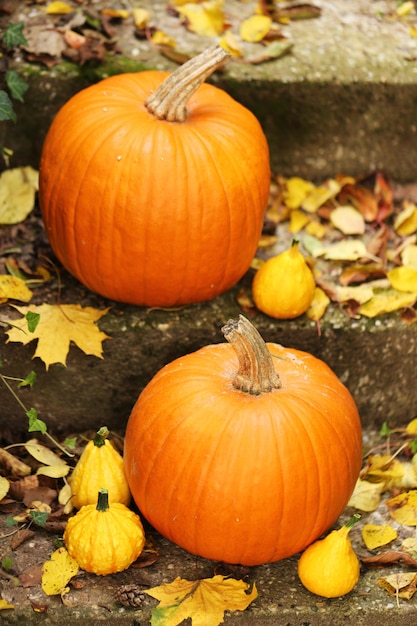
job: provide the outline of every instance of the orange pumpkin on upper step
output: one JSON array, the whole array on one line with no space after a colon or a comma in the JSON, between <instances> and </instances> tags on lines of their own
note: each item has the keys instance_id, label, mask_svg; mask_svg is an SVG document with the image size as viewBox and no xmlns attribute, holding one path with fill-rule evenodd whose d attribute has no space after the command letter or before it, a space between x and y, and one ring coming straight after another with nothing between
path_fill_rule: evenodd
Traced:
<instances>
[{"instance_id":1,"label":"orange pumpkin on upper step","mask_svg":"<svg viewBox=\"0 0 417 626\"><path fill-rule=\"evenodd\" d=\"M219 46L213 46L172 73L147 71L110 77L76 94L59 111L47 135L41 156L39 197L46 232L54 252L65 268L90 289L108 298L138 305L167 307L208 300L232 287L248 269L257 247L269 192L270 172L268 144L260 125L252 113L219 88L201 83L230 56Z\"/></svg>"},{"instance_id":2,"label":"orange pumpkin on upper step","mask_svg":"<svg viewBox=\"0 0 417 626\"><path fill-rule=\"evenodd\" d=\"M208 346L174 361L160 370L142 392L132 411L125 434L124 457L126 476L134 499L141 512L160 533L190 552L214 560L251 566L285 558L302 550L328 529L337 519L345 507L354 488L362 463L361 422L351 394L327 365L310 354L271 343L265 344L253 325L241 315L238 321L231 321L222 329L228 342Z\"/></svg>"}]
</instances>

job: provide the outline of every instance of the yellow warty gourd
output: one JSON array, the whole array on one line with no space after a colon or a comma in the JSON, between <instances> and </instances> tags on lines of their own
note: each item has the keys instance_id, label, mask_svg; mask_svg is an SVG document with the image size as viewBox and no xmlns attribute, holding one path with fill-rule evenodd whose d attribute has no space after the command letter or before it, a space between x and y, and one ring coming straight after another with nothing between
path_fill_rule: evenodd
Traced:
<instances>
[{"instance_id":1,"label":"yellow warty gourd","mask_svg":"<svg viewBox=\"0 0 417 626\"><path fill-rule=\"evenodd\" d=\"M77 463L69 480L73 497L73 505L78 509L86 505L96 503L98 490L105 487L109 492L110 502L118 502L128 506L131 498L130 490L125 476L123 458L107 438L109 431L105 426L98 430L93 440L88 442Z\"/></svg>"},{"instance_id":2,"label":"yellow warty gourd","mask_svg":"<svg viewBox=\"0 0 417 626\"><path fill-rule=\"evenodd\" d=\"M96 504L83 506L78 513L69 519L63 537L68 552L77 562L80 567L86 571L100 575L106 575L119 572L129 567L138 557L141 553L145 544L145 534L139 516L119 502L109 503L108 493L107 489L100 489L96 498Z\"/></svg>"},{"instance_id":3,"label":"yellow warty gourd","mask_svg":"<svg viewBox=\"0 0 417 626\"><path fill-rule=\"evenodd\" d=\"M355 586L359 579L360 573L360 566L359 561L354 551L348 534L351 528L361 516L355 514L342 528L333 531L323 539L311 544L303 553L298 562L298 573L300 580L305 587L314 594L328 598L340 597L350 592Z\"/></svg>"},{"instance_id":4,"label":"yellow warty gourd","mask_svg":"<svg viewBox=\"0 0 417 626\"><path fill-rule=\"evenodd\" d=\"M299 316L307 310L313 299L315 288L315 280L312 272L298 248L298 241L294 240L290 249L283 252L277 256L269 259L261 266L255 275L252 286L252 291L255 304L259 310L277 319L291 319Z\"/></svg>"}]
</instances>

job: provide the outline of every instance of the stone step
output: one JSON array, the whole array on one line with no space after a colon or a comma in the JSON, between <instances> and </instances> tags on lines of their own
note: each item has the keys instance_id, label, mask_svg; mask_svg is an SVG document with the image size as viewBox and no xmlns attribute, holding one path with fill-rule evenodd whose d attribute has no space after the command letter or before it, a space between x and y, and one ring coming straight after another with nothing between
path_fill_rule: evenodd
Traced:
<instances>
[{"instance_id":1,"label":"stone step","mask_svg":"<svg viewBox=\"0 0 417 626\"><path fill-rule=\"evenodd\" d=\"M414 181L416 172L417 132L415 109L417 101L417 39L410 35L412 17L397 17L393 0L380 0L370 3L363 0L316 0L322 10L320 18L292 21L281 26L282 34L292 46L290 53L276 60L258 64L231 61L224 71L215 75L213 81L254 112L263 126L270 144L273 171L286 175L298 175L317 180L343 172L354 176L377 168L386 171L398 181ZM48 68L34 64L15 63L12 68L22 72L29 84L24 103L15 103L19 124L5 123L0 124L0 143L14 150L13 164L37 165L44 136L55 113L75 92L109 74L152 68L171 71L177 66L148 43L135 37L132 19L115 25L115 37L123 55L109 58L104 63L79 65L63 62ZM165 1L152 2L152 23L176 40L178 50L191 56L213 43L216 39L196 35L179 24L178 18L167 12ZM11 17L3 16L1 26L10 21L25 20L27 37L36 30L44 7L28 6L23 0L17 0ZM242 3L237 0L228 0L224 9L233 33L237 35L240 21L254 12L255 2ZM262 53L262 44L242 44L246 60ZM109 0L100 0L91 10L112 5Z\"/></svg>"},{"instance_id":2,"label":"stone step","mask_svg":"<svg viewBox=\"0 0 417 626\"><path fill-rule=\"evenodd\" d=\"M293 44L292 52L277 60L257 65L232 62L211 80L255 112L264 127L270 146L273 172L319 180L341 173L355 175L381 168L399 182L416 181L417 127L415 111L417 102L417 41L409 35L409 21L395 15L395 1L315 0L322 9L321 18L291 22L281 28ZM19 377L34 369L38 379L32 391L21 389L18 394L27 406L34 406L57 438L105 425L122 434L131 409L142 388L165 363L210 343L222 341L221 326L242 312L236 298L240 288L250 286L250 272L234 289L210 302L170 311L124 306L92 295L63 271L60 301L111 309L100 321L100 328L109 335L102 360L84 354L72 345L66 366L52 365L47 372L40 359L31 360L36 346L0 342L2 372ZM351 318L332 305L318 327L304 316L294 321L277 321L261 314L251 317L264 339L311 352L328 363L353 394L361 414L366 442L374 437L384 421L403 425L417 414L417 387L414 380L417 362L417 333L394 313L372 320ZM379 626L388 622L394 626L413 623L416 602L393 599L377 586L380 570L366 569L354 591L342 599L324 600L310 594L299 583L296 571L297 556L283 561L254 568L248 578L257 585L259 597L245 613L226 613L225 623L234 626ZM2 624L39 624L41 618L31 604L49 607L41 622L90 626L102 623L134 626L148 624L154 602L147 598L139 610L115 605L115 593L119 585L141 581L153 586L173 580L177 576L191 579L213 576L215 564L189 555L150 530L159 549L161 559L152 567L103 578L86 575L86 587L71 591L67 602L44 596L39 584L27 589L2 580L2 597L15 604L15 610L2 611ZM61 63L51 68L17 63L12 67L22 71L30 86L23 104L16 103L18 124L0 123L0 143L13 149L12 165L38 165L42 142L55 113L73 93L110 73L152 68L173 70L175 65L146 42L134 38L131 22L117 25L123 55L96 66ZM21 441L27 434L27 418L10 393L0 387L0 434L8 441ZM191 55L213 42L182 29L179 40L178 20L164 10L167 4L158 0L151 3L157 25L178 40L178 48ZM51 537L40 530L30 544L34 562L41 565L53 551ZM34 20L43 7L17 0L10 21ZM231 0L225 3L233 28L255 5ZM58 290L56 282L38 301L56 303ZM259 44L244 46L247 54L259 54ZM6 532L4 516L0 516L0 537ZM24 567L16 550L17 566ZM110 6L113 2L101 1L99 6Z\"/></svg>"}]
</instances>

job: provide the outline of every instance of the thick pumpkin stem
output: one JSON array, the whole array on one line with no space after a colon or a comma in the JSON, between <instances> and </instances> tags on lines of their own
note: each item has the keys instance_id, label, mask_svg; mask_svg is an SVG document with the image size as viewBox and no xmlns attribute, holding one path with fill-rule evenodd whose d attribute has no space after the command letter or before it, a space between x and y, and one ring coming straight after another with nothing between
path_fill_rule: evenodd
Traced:
<instances>
[{"instance_id":1,"label":"thick pumpkin stem","mask_svg":"<svg viewBox=\"0 0 417 626\"><path fill-rule=\"evenodd\" d=\"M101 512L105 512L109 509L108 490L103 488L99 490L97 503L96 510Z\"/></svg>"},{"instance_id":2,"label":"thick pumpkin stem","mask_svg":"<svg viewBox=\"0 0 417 626\"><path fill-rule=\"evenodd\" d=\"M233 382L234 386L240 390L250 394L257 395L270 392L281 387L281 382L275 369L272 357L266 345L258 331L244 316L240 315L238 320L229 320L227 324L221 329L226 339L233 347L237 353L239 364L239 370Z\"/></svg>"},{"instance_id":3,"label":"thick pumpkin stem","mask_svg":"<svg viewBox=\"0 0 417 626\"><path fill-rule=\"evenodd\" d=\"M218 45L213 45L181 66L166 79L145 101L145 105L148 111L158 119L174 122L184 122L186 118L186 106L189 99L192 95L215 70L219 68L230 55L225 49Z\"/></svg>"},{"instance_id":4,"label":"thick pumpkin stem","mask_svg":"<svg viewBox=\"0 0 417 626\"><path fill-rule=\"evenodd\" d=\"M94 445L98 447L105 445L106 440L109 434L109 430L106 426L102 426L97 432L93 440Z\"/></svg>"}]
</instances>

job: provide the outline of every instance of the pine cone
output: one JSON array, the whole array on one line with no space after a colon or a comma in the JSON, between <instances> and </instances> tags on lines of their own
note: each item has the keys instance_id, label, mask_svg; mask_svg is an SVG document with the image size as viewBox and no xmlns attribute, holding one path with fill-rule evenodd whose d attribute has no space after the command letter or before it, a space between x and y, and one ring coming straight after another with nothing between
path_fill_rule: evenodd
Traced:
<instances>
[{"instance_id":1,"label":"pine cone","mask_svg":"<svg viewBox=\"0 0 417 626\"><path fill-rule=\"evenodd\" d=\"M118 587L115 593L115 598L116 602L124 606L137 608L140 607L145 597L140 586L135 584L126 584Z\"/></svg>"}]
</instances>

